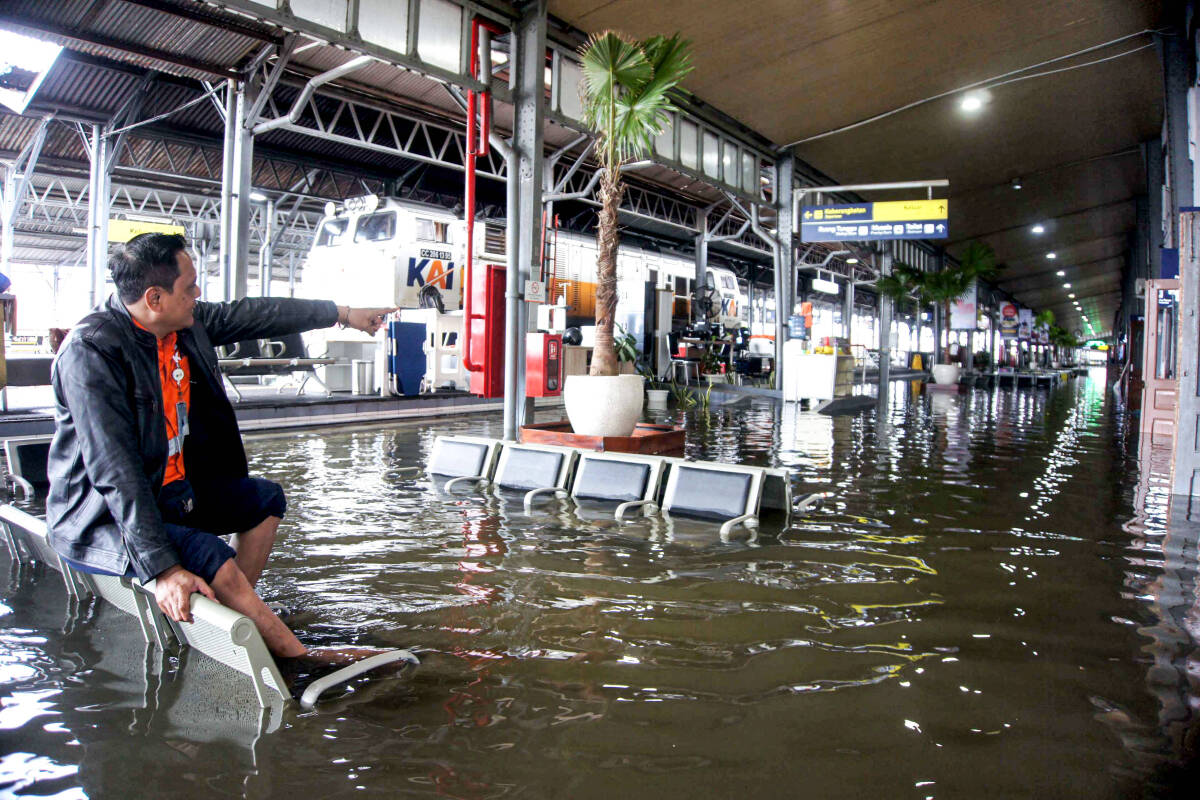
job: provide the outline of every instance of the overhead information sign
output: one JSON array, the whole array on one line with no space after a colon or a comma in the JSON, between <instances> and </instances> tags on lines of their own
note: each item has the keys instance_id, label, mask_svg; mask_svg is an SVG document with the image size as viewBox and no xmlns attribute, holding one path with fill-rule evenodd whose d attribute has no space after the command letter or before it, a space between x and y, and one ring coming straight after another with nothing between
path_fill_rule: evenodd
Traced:
<instances>
[{"instance_id":1,"label":"overhead information sign","mask_svg":"<svg viewBox=\"0 0 1200 800\"><path fill-rule=\"evenodd\" d=\"M108 230L108 241L116 243L124 243L137 236L146 233L158 233L186 235L186 229L181 225L151 221L118 219L109 219Z\"/></svg>"},{"instance_id":2,"label":"overhead information sign","mask_svg":"<svg viewBox=\"0 0 1200 800\"><path fill-rule=\"evenodd\" d=\"M948 239L948 199L880 202L829 206L804 206L801 215L801 238L803 242L859 241L908 239Z\"/></svg>"}]
</instances>

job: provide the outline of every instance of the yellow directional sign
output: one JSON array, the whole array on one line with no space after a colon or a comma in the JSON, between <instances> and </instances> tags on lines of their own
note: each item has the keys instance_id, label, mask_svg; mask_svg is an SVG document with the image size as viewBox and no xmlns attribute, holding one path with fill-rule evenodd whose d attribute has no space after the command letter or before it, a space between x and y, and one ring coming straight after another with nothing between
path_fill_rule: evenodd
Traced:
<instances>
[{"instance_id":1,"label":"yellow directional sign","mask_svg":"<svg viewBox=\"0 0 1200 800\"><path fill-rule=\"evenodd\" d=\"M108 240L112 242L125 243L136 236L146 233L160 233L186 235L186 229L180 225L148 221L117 219L110 219L108 227Z\"/></svg>"},{"instance_id":2,"label":"yellow directional sign","mask_svg":"<svg viewBox=\"0 0 1200 800\"><path fill-rule=\"evenodd\" d=\"M874 221L923 221L943 219L948 219L948 200L920 200L876 202L874 204Z\"/></svg>"}]
</instances>

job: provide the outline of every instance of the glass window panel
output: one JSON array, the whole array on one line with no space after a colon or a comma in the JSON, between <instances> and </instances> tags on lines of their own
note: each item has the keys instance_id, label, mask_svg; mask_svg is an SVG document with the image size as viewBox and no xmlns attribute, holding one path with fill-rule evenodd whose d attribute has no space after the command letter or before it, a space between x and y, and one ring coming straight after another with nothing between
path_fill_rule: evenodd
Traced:
<instances>
[{"instance_id":1,"label":"glass window panel","mask_svg":"<svg viewBox=\"0 0 1200 800\"><path fill-rule=\"evenodd\" d=\"M739 159L737 146L733 142L726 140L722 140L722 171L723 180L728 184L734 186L738 186L738 167Z\"/></svg>"},{"instance_id":2,"label":"glass window panel","mask_svg":"<svg viewBox=\"0 0 1200 800\"><path fill-rule=\"evenodd\" d=\"M349 221L346 217L339 219L329 219L325 220L321 227L316 243L318 247L331 247L339 245L344 241Z\"/></svg>"},{"instance_id":3,"label":"glass window panel","mask_svg":"<svg viewBox=\"0 0 1200 800\"><path fill-rule=\"evenodd\" d=\"M440 243L449 243L449 224L445 222L436 221L424 218L416 218L418 240L429 241Z\"/></svg>"},{"instance_id":4,"label":"glass window panel","mask_svg":"<svg viewBox=\"0 0 1200 800\"><path fill-rule=\"evenodd\" d=\"M366 41L399 53L407 52L407 43L409 8L408 0L359 0L358 30L361 37Z\"/></svg>"},{"instance_id":5,"label":"glass window panel","mask_svg":"<svg viewBox=\"0 0 1200 800\"><path fill-rule=\"evenodd\" d=\"M460 72L462 21L462 8L446 0L421 0L418 24L418 53L421 59L428 63L453 72Z\"/></svg>"},{"instance_id":6,"label":"glass window panel","mask_svg":"<svg viewBox=\"0 0 1200 800\"><path fill-rule=\"evenodd\" d=\"M383 212L361 216L358 220L356 227L354 238L355 243L386 241L393 238L396 226L396 217L395 212Z\"/></svg>"},{"instance_id":7,"label":"glass window panel","mask_svg":"<svg viewBox=\"0 0 1200 800\"><path fill-rule=\"evenodd\" d=\"M674 160L674 125L676 117L669 114L661 132L655 136L654 143L654 147L657 154L666 158Z\"/></svg>"},{"instance_id":8,"label":"glass window panel","mask_svg":"<svg viewBox=\"0 0 1200 800\"><path fill-rule=\"evenodd\" d=\"M680 120L681 131L680 161L684 166L695 169L697 165L699 128L696 124L687 120Z\"/></svg>"},{"instance_id":9,"label":"glass window panel","mask_svg":"<svg viewBox=\"0 0 1200 800\"><path fill-rule=\"evenodd\" d=\"M703 170L706 175L716 178L719 178L719 160L720 156L719 147L719 138L714 134L706 131L703 135Z\"/></svg>"},{"instance_id":10,"label":"glass window panel","mask_svg":"<svg viewBox=\"0 0 1200 800\"><path fill-rule=\"evenodd\" d=\"M741 188L745 191L751 194L759 194L761 190L760 187L758 158L752 153L746 152L742 154L742 181Z\"/></svg>"},{"instance_id":11,"label":"glass window panel","mask_svg":"<svg viewBox=\"0 0 1200 800\"><path fill-rule=\"evenodd\" d=\"M559 110L565 116L574 120L581 120L583 115L582 93L583 89L582 82L583 74L581 66L567 58L560 58L560 76L561 84L559 96Z\"/></svg>"},{"instance_id":12,"label":"glass window panel","mask_svg":"<svg viewBox=\"0 0 1200 800\"><path fill-rule=\"evenodd\" d=\"M348 0L291 0L291 9L296 16L342 32L346 31L346 21Z\"/></svg>"}]
</instances>

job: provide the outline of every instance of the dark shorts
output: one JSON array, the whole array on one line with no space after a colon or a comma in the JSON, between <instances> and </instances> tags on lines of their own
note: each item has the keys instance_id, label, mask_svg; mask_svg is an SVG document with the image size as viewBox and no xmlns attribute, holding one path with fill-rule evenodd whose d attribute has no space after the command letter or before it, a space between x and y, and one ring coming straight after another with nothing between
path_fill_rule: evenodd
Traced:
<instances>
[{"instance_id":1,"label":"dark shorts","mask_svg":"<svg viewBox=\"0 0 1200 800\"><path fill-rule=\"evenodd\" d=\"M165 530L179 556L181 566L210 584L222 565L237 553L219 536L249 531L270 516L282 517L286 511L286 501L282 488L274 482L256 478L241 478L197 489L182 480L164 486L159 497L159 506L163 516ZM69 560L74 569L92 574L112 574ZM126 575L134 575L131 567Z\"/></svg>"}]
</instances>

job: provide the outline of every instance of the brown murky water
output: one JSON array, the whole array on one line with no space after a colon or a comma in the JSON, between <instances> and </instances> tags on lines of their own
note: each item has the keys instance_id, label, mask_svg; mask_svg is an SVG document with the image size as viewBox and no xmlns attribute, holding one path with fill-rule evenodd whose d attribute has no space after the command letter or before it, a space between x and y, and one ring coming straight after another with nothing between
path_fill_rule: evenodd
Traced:
<instances>
[{"instance_id":1,"label":"brown murky water","mask_svg":"<svg viewBox=\"0 0 1200 800\"><path fill-rule=\"evenodd\" d=\"M248 440L253 472L283 482L292 504L263 594L301 609L296 621L309 642L356 642L415 647L424 664L408 679L379 681L313 713L288 712L279 731L262 733L254 719L222 708L220 687L201 663L158 663L142 649L133 622L100 607L71 611L54 576L0 569L0 792L40 797L434 795L459 798L892 797L906 798L1192 796L1200 712L1196 533L1168 527L1161 485L1144 485L1148 512L1133 517L1138 476L1121 418L1112 414L1102 386L1081 377L1060 388L901 399L885 425L868 416L830 419L754 399L689 417L688 456L792 468L797 490L832 490L837 499L819 513L724 544L709 526L685 523L666 533L641 524L619 529L555 503L527 518L516 503L440 496L404 467L420 465L439 431L497 434L497 417L353 431L320 431Z\"/></svg>"}]
</instances>

